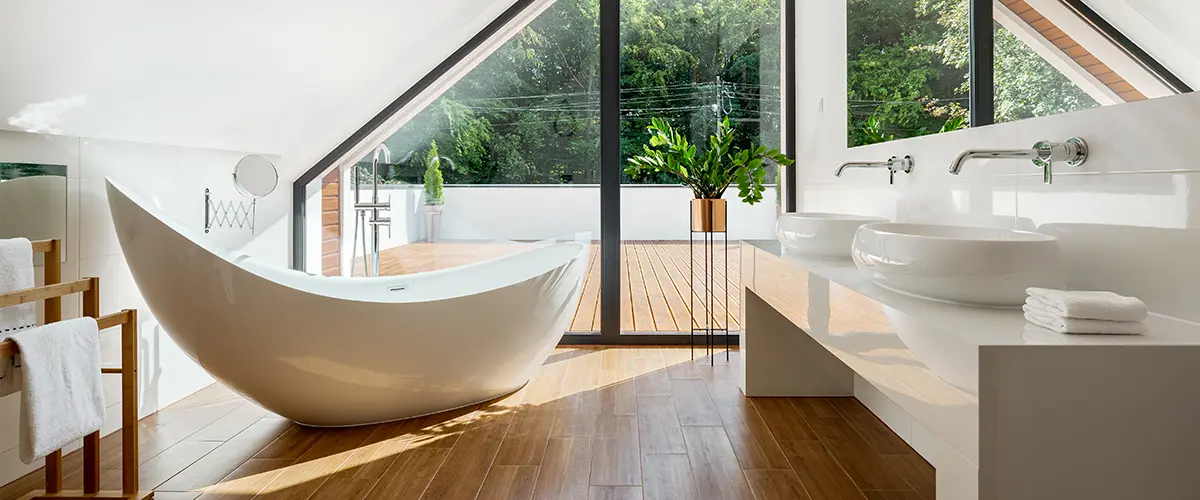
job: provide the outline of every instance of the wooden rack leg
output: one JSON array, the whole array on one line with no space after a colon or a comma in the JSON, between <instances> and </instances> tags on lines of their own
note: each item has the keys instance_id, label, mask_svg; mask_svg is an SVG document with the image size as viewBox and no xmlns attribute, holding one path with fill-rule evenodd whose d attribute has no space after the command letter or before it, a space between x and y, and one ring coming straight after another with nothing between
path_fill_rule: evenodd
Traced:
<instances>
[{"instance_id":1,"label":"wooden rack leg","mask_svg":"<svg viewBox=\"0 0 1200 500\"><path fill-rule=\"evenodd\" d=\"M123 493L133 494L138 492L139 486L138 467L139 463L138 450L138 377L137 373L138 361L137 349L138 341L137 326L138 322L136 310L130 310L128 322L122 325L122 415Z\"/></svg>"},{"instance_id":2,"label":"wooden rack leg","mask_svg":"<svg viewBox=\"0 0 1200 500\"><path fill-rule=\"evenodd\" d=\"M49 493L57 493L62 491L63 476L62 463L62 452L59 450L52 453L45 458L45 490ZM49 251L44 254L44 285L57 284L61 282L61 241L53 240ZM57 322L62 320L62 297L54 297L44 300L43 318L45 324Z\"/></svg>"},{"instance_id":3,"label":"wooden rack leg","mask_svg":"<svg viewBox=\"0 0 1200 500\"><path fill-rule=\"evenodd\" d=\"M62 473L62 453L60 449L48 455L45 459L45 489L47 493L57 493L62 491L63 476Z\"/></svg>"},{"instance_id":4,"label":"wooden rack leg","mask_svg":"<svg viewBox=\"0 0 1200 500\"><path fill-rule=\"evenodd\" d=\"M44 285L49 285L61 283L61 240L51 240L50 244L51 246L50 250L44 253L43 259L44 265ZM53 297L45 300L43 314L44 324L54 323L62 320L62 297Z\"/></svg>"},{"instance_id":5,"label":"wooden rack leg","mask_svg":"<svg viewBox=\"0 0 1200 500\"><path fill-rule=\"evenodd\" d=\"M93 494L99 492L100 486L100 433L97 431L85 436L83 443L84 463L83 469L84 481L83 485L85 494Z\"/></svg>"}]
</instances>

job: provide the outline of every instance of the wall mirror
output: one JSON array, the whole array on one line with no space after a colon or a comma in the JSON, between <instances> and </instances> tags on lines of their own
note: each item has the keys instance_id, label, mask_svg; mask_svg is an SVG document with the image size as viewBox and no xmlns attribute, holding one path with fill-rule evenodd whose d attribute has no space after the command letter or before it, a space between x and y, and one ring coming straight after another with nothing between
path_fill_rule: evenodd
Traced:
<instances>
[{"instance_id":1,"label":"wall mirror","mask_svg":"<svg viewBox=\"0 0 1200 500\"><path fill-rule=\"evenodd\" d=\"M63 165L0 162L0 239L23 237L33 241L51 239L67 240L67 166ZM35 260L40 266L42 255L35 255Z\"/></svg>"},{"instance_id":2,"label":"wall mirror","mask_svg":"<svg viewBox=\"0 0 1200 500\"><path fill-rule=\"evenodd\" d=\"M235 185L242 194L255 198L259 198L269 195L276 187L278 183L278 173L273 163L267 158L261 155L247 155L240 160L235 167L233 176Z\"/></svg>"},{"instance_id":3,"label":"wall mirror","mask_svg":"<svg viewBox=\"0 0 1200 500\"><path fill-rule=\"evenodd\" d=\"M848 147L852 147L1036 117L1046 116L1191 92L1200 82L1200 36L1193 28L1200 24L1200 13L1191 0L847 0L847 71Z\"/></svg>"}]
</instances>

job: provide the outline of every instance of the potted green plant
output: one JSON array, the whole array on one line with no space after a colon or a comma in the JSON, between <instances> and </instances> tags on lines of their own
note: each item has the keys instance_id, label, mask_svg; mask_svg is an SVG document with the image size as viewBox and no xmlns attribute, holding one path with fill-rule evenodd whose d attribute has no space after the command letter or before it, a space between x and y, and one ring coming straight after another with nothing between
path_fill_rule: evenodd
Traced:
<instances>
[{"instance_id":1,"label":"potted green plant","mask_svg":"<svg viewBox=\"0 0 1200 500\"><path fill-rule=\"evenodd\" d=\"M431 145L425 157L424 188L424 207L426 218L427 241L436 242L438 238L440 219L444 202L443 179L440 167L441 161L435 140Z\"/></svg>"},{"instance_id":2,"label":"potted green plant","mask_svg":"<svg viewBox=\"0 0 1200 500\"><path fill-rule=\"evenodd\" d=\"M793 161L777 150L751 144L749 148L744 149L733 145L734 137L728 117L719 122L717 133L709 137L706 150L700 151L662 118L654 118L648 128L651 135L649 143L643 146L644 154L635 156L628 160L625 172L635 178L652 173L663 173L674 177L679 183L693 190L691 229L696 232L724 232L726 228L726 201L722 197L729 186L737 184L739 198L750 206L762 200L767 174L767 162L773 162L780 166L790 165Z\"/></svg>"}]
</instances>

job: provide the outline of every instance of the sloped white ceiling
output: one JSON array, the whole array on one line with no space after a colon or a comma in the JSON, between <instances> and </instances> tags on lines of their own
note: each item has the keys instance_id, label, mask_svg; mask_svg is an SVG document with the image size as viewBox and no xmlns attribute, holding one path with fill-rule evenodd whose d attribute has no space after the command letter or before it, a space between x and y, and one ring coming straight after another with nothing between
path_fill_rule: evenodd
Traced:
<instances>
[{"instance_id":1,"label":"sloped white ceiling","mask_svg":"<svg viewBox=\"0 0 1200 500\"><path fill-rule=\"evenodd\" d=\"M0 128L119 140L281 154L283 177L290 180L335 146L511 4L511 0L210 0L197 1L123 0L0 0Z\"/></svg>"}]
</instances>

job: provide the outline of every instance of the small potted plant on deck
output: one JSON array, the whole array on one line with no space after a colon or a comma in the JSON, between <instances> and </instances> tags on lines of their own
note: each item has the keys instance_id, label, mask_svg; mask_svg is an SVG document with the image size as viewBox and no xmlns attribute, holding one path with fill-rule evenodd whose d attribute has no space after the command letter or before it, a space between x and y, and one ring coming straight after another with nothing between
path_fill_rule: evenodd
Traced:
<instances>
[{"instance_id":1,"label":"small potted plant on deck","mask_svg":"<svg viewBox=\"0 0 1200 500\"><path fill-rule=\"evenodd\" d=\"M425 161L424 184L424 208L426 219L427 242L437 242L440 219L444 202L443 178L440 166L440 158L437 147L436 142L431 142L430 148L426 155Z\"/></svg>"},{"instance_id":2,"label":"small potted plant on deck","mask_svg":"<svg viewBox=\"0 0 1200 500\"><path fill-rule=\"evenodd\" d=\"M668 174L693 191L691 227L693 232L726 232L726 201L722 196L729 186L737 184L739 198L746 203L752 205L762 200L767 174L767 162L773 162L780 166L790 165L793 161L777 150L751 144L745 149L732 145L734 137L728 117L719 123L717 133L709 137L707 147L701 152L662 118L654 118L648 129L651 134L648 144L643 146L644 154L629 158L625 171L634 178L652 173Z\"/></svg>"}]
</instances>

